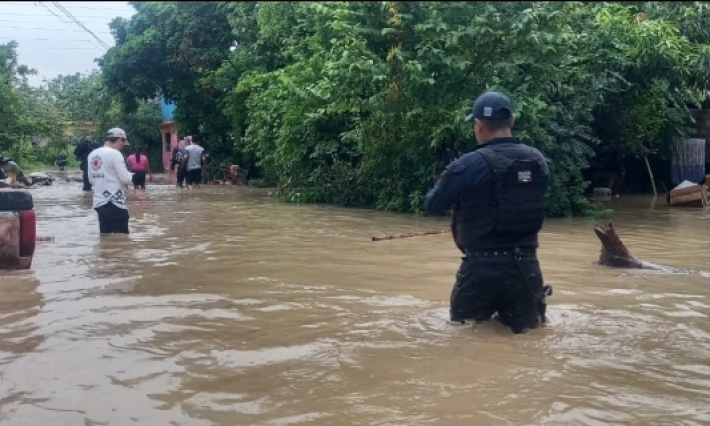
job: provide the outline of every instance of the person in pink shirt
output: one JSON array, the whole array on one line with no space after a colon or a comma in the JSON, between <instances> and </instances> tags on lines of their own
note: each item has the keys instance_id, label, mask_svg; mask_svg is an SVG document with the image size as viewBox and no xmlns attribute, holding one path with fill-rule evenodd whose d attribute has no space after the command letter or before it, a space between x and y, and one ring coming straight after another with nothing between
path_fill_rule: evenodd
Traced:
<instances>
[{"instance_id":1,"label":"person in pink shirt","mask_svg":"<svg viewBox=\"0 0 710 426\"><path fill-rule=\"evenodd\" d=\"M148 158L142 151L140 147L136 147L135 152L128 156L127 161L128 169L135 174L133 174L133 183L134 189L145 189L146 174L147 172L150 182L153 178L150 168Z\"/></svg>"}]
</instances>

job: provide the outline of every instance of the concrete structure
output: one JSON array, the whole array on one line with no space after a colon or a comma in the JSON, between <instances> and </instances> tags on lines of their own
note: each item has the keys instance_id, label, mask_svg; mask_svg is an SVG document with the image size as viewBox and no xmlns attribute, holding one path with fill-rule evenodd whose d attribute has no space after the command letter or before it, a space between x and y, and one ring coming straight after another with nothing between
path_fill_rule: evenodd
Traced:
<instances>
[{"instance_id":1,"label":"concrete structure","mask_svg":"<svg viewBox=\"0 0 710 426\"><path fill-rule=\"evenodd\" d=\"M97 134L98 130L96 124L92 122L84 122L66 121L62 123L64 135L68 137L79 136L85 136L90 138Z\"/></svg>"},{"instance_id":2,"label":"concrete structure","mask_svg":"<svg viewBox=\"0 0 710 426\"><path fill-rule=\"evenodd\" d=\"M83 136L93 140L94 137L98 134L98 130L96 124L92 122L63 121L61 124L63 133L63 136L73 144L76 144L76 140ZM47 146L52 141L52 137L46 137L32 136L31 141L32 145L37 148L42 148Z\"/></svg>"},{"instance_id":3,"label":"concrete structure","mask_svg":"<svg viewBox=\"0 0 710 426\"><path fill-rule=\"evenodd\" d=\"M161 129L164 172L168 172L170 166L172 150L177 146L177 135L176 124L173 119L176 106L176 104L169 102L161 94L160 105L162 120L160 127Z\"/></svg>"}]
</instances>

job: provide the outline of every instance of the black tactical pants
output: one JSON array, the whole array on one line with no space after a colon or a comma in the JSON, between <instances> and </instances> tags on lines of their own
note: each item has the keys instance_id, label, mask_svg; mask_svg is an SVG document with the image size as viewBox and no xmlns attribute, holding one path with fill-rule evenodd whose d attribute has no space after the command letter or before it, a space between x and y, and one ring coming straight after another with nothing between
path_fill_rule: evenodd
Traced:
<instances>
[{"instance_id":1,"label":"black tactical pants","mask_svg":"<svg viewBox=\"0 0 710 426\"><path fill-rule=\"evenodd\" d=\"M186 180L187 170L185 166L178 166L177 177L177 186L183 189L185 180Z\"/></svg>"},{"instance_id":2,"label":"black tactical pants","mask_svg":"<svg viewBox=\"0 0 710 426\"><path fill-rule=\"evenodd\" d=\"M83 191L90 191L92 190L92 186L89 180L88 175L88 160L85 160L80 163L80 168L82 171L83 187Z\"/></svg>"},{"instance_id":3,"label":"black tactical pants","mask_svg":"<svg viewBox=\"0 0 710 426\"><path fill-rule=\"evenodd\" d=\"M95 209L98 215L100 234L109 234L114 233L129 234L129 214L127 209L121 208L110 202Z\"/></svg>"},{"instance_id":4,"label":"black tactical pants","mask_svg":"<svg viewBox=\"0 0 710 426\"><path fill-rule=\"evenodd\" d=\"M462 322L466 320L483 321L489 320L496 311L501 322L510 327L516 334L537 326L544 312L540 312L542 300L543 279L538 260L532 250L518 252L519 257L514 256L513 250L497 251L467 251L462 260L451 295L450 302L451 320Z\"/></svg>"}]
</instances>

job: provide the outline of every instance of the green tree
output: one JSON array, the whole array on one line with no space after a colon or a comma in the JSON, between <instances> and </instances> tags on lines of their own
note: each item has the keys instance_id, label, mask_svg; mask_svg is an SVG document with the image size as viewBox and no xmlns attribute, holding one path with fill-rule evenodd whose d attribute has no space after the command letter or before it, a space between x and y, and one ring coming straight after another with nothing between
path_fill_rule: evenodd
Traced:
<instances>
[{"instance_id":1,"label":"green tree","mask_svg":"<svg viewBox=\"0 0 710 426\"><path fill-rule=\"evenodd\" d=\"M116 44L100 62L107 87L128 111L137 109L137 100L154 99L160 92L178 103L176 118L188 132L203 131L209 148L228 160L258 164L265 178L276 183L284 199L364 206L401 211L419 211L423 196L445 164L474 146L471 126L462 120L473 99L486 88L506 91L514 101L517 118L516 132L524 141L542 150L552 161L553 176L548 197L548 213L553 216L584 214L591 206L582 194L587 184L581 174L593 154L646 155L663 151L673 135L686 133L687 107L702 98L710 65L707 7L697 2L243 2L134 2L137 12L130 20L117 19L111 24Z\"/></svg>"},{"instance_id":2,"label":"green tree","mask_svg":"<svg viewBox=\"0 0 710 426\"><path fill-rule=\"evenodd\" d=\"M33 138L45 139L61 135L59 113L53 105L45 102L43 91L29 86L27 82L27 77L37 72L18 63L16 42L12 41L6 44L0 45L0 154L10 155L26 167L37 160L37 153L32 144Z\"/></svg>"},{"instance_id":3,"label":"green tree","mask_svg":"<svg viewBox=\"0 0 710 426\"><path fill-rule=\"evenodd\" d=\"M75 138L87 137L91 139L100 141L105 131L112 127L121 127L128 133L132 146L142 146L150 156L152 170L162 170L162 157L161 138L159 126L161 121L159 106L157 99L141 100L135 101L136 109L129 112L122 105L120 99L113 96L107 89L103 76L100 72L93 72L88 75L77 74L65 76L61 75L46 82L45 95L46 101L54 106L60 113L62 122L93 123L96 131L86 134L79 126L75 127ZM47 154L47 158L52 158L57 153ZM53 150L68 149L65 145Z\"/></svg>"},{"instance_id":4,"label":"green tree","mask_svg":"<svg viewBox=\"0 0 710 426\"><path fill-rule=\"evenodd\" d=\"M138 107L136 100L154 100L161 92L168 99L176 102L179 106L175 119L180 125L183 132L195 133L201 131L208 142L210 149L217 151L231 151L230 124L218 106L224 91L219 89L210 74L219 68L228 56L233 37L227 18L228 2L144 2L132 3L138 11L131 20L115 19L111 24L111 29L116 41L116 46L110 49L100 61L103 74L111 93L120 100L126 112L135 111Z\"/></svg>"}]
</instances>

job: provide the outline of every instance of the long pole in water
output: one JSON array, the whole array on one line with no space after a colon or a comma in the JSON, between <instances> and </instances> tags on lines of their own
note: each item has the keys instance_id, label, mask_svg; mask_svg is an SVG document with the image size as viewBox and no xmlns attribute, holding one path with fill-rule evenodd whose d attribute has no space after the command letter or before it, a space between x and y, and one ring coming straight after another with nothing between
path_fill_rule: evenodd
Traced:
<instances>
[{"instance_id":1,"label":"long pole in water","mask_svg":"<svg viewBox=\"0 0 710 426\"><path fill-rule=\"evenodd\" d=\"M442 230L437 230L418 233L406 233L390 235L382 236L381 237L375 236L372 237L372 241L381 241L394 239L401 238L405 238L421 236L440 234L448 233L452 232L448 229Z\"/></svg>"}]
</instances>

